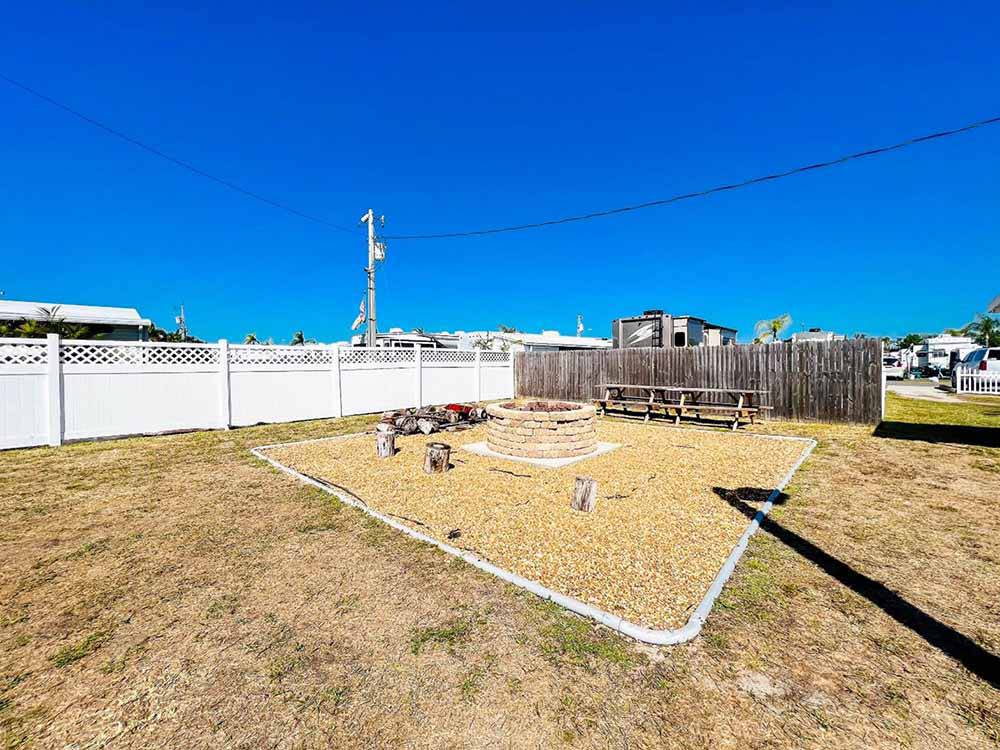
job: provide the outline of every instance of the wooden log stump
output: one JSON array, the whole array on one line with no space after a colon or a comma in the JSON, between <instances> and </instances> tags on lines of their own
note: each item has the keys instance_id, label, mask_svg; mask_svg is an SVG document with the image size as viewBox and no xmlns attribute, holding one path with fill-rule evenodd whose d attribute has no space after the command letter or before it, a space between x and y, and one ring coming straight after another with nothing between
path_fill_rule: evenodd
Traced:
<instances>
[{"instance_id":1,"label":"wooden log stump","mask_svg":"<svg viewBox=\"0 0 1000 750\"><path fill-rule=\"evenodd\" d=\"M449 468L449 463L451 446L447 444L438 442L427 443L424 465L424 471L429 474L446 472Z\"/></svg>"},{"instance_id":2,"label":"wooden log stump","mask_svg":"<svg viewBox=\"0 0 1000 750\"><path fill-rule=\"evenodd\" d=\"M395 455L395 447L394 443L396 434L395 430L387 430L376 432L376 451L378 459L390 458Z\"/></svg>"},{"instance_id":3,"label":"wooden log stump","mask_svg":"<svg viewBox=\"0 0 1000 750\"><path fill-rule=\"evenodd\" d=\"M571 509L586 512L591 512L596 508L597 492L598 486L596 480L588 477L576 477L573 498L571 505Z\"/></svg>"}]
</instances>

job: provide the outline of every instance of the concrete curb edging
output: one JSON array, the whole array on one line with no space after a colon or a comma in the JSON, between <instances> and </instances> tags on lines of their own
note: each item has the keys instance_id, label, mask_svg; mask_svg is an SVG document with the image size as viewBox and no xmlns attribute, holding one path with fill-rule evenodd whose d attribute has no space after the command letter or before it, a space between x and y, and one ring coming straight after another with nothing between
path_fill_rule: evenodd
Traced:
<instances>
[{"instance_id":1,"label":"concrete curb edging","mask_svg":"<svg viewBox=\"0 0 1000 750\"><path fill-rule=\"evenodd\" d=\"M574 598L545 587L539 583L497 566L471 552L459 549L411 528L393 518L373 509L348 491L301 473L268 456L263 452L270 449L315 442L347 439L370 433L362 432L326 438L319 438L260 446L251 449L252 454L280 471L336 497L342 502L358 509L408 536L431 545L509 583L527 590L543 599L552 601L577 614L594 620L617 632L642 642L654 645L677 645L691 640L699 634L713 606L747 547L750 539L758 530L764 518L772 509L775 501L817 445L815 439L786 436L758 435L754 437L807 443L803 452L760 508L725 561L702 599L684 626L674 629L654 630L631 622Z\"/></svg>"}]
</instances>

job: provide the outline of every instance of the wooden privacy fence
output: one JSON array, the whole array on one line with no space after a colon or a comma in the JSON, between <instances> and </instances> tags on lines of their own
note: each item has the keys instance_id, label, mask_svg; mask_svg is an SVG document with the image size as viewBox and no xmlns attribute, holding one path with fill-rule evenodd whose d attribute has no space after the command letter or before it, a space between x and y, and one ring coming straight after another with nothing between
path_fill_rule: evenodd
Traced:
<instances>
[{"instance_id":1,"label":"wooden privacy fence","mask_svg":"<svg viewBox=\"0 0 1000 750\"><path fill-rule=\"evenodd\" d=\"M514 360L517 396L587 401L599 396L598 386L604 383L761 389L769 393L762 403L773 408L769 416L785 419L834 422L879 423L882 418L883 404L882 343L875 338L831 342L686 348L637 348L591 351L519 352Z\"/></svg>"}]
</instances>

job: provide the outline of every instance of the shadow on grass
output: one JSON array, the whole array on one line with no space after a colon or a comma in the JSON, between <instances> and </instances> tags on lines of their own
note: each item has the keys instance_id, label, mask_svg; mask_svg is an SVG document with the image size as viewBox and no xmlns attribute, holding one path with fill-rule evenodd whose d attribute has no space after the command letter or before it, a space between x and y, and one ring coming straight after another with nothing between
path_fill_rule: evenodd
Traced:
<instances>
[{"instance_id":1,"label":"shadow on grass","mask_svg":"<svg viewBox=\"0 0 1000 750\"><path fill-rule=\"evenodd\" d=\"M884 421L876 427L873 435L876 437L903 440L912 440L936 443L950 443L974 446L993 447L1000 447L1000 428L959 425Z\"/></svg>"},{"instance_id":2,"label":"shadow on grass","mask_svg":"<svg viewBox=\"0 0 1000 750\"><path fill-rule=\"evenodd\" d=\"M869 601L899 623L910 629L930 644L955 660L995 688L1000 690L1000 657L988 651L960 632L934 618L879 582L857 571L798 534L766 516L760 520L760 527L842 584ZM734 508L752 520L757 514L757 508L749 503L765 501L771 491L758 488L743 488L731 489L714 487L713 491ZM782 492L774 502L779 505L788 499Z\"/></svg>"}]
</instances>

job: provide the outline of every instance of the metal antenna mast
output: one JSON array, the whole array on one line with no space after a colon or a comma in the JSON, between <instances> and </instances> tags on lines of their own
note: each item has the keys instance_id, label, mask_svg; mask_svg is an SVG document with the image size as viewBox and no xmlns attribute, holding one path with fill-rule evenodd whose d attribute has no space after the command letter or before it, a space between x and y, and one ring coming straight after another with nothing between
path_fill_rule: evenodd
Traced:
<instances>
[{"instance_id":1,"label":"metal antenna mast","mask_svg":"<svg viewBox=\"0 0 1000 750\"><path fill-rule=\"evenodd\" d=\"M175 319L182 341L186 341L188 337L188 330L186 324L185 312L183 303L180 304L180 313Z\"/></svg>"}]
</instances>

